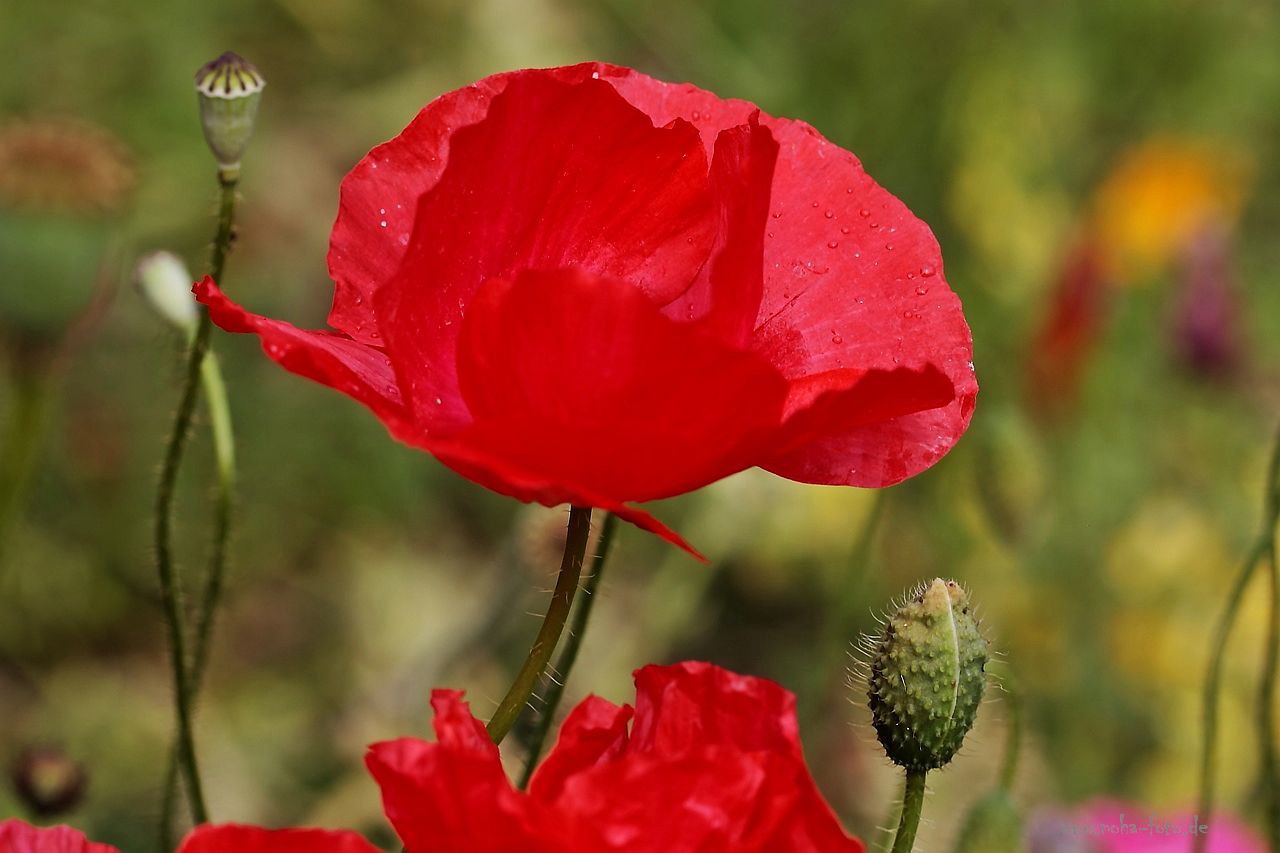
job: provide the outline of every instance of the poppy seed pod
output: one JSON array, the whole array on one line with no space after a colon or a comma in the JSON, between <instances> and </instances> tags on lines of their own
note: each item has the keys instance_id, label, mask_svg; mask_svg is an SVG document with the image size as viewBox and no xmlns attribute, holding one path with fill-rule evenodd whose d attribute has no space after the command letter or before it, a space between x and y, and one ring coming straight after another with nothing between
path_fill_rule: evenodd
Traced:
<instances>
[{"instance_id":1,"label":"poppy seed pod","mask_svg":"<svg viewBox=\"0 0 1280 853\"><path fill-rule=\"evenodd\" d=\"M227 52L200 68L195 77L203 131L207 142L223 172L233 174L238 171L243 153L252 134L265 80L254 66L235 53Z\"/></svg>"},{"instance_id":2,"label":"poppy seed pod","mask_svg":"<svg viewBox=\"0 0 1280 853\"><path fill-rule=\"evenodd\" d=\"M988 658L988 647L971 612L968 595L956 582L939 579L921 587L890 615L881 634L874 639L869 678L869 704L878 738L891 760L909 771L925 771L944 766L953 758L973 724L985 687L984 667Z\"/></svg>"}]
</instances>

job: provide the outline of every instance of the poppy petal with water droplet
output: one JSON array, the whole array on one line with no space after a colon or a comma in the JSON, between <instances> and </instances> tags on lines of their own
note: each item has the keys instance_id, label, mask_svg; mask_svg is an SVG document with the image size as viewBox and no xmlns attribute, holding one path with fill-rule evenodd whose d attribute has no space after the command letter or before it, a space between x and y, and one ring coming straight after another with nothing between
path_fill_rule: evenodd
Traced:
<instances>
[{"instance_id":1,"label":"poppy petal with water droplet","mask_svg":"<svg viewBox=\"0 0 1280 853\"><path fill-rule=\"evenodd\" d=\"M800 123L768 117L752 105L661 82L613 65L586 65L497 75L442 97L426 107L401 135L372 151L344 181L328 259L337 287L329 321L338 332L307 332L242 311L205 283L198 290L223 328L258 333L272 359L369 405L394 434L497 492L546 503L565 501L612 509L682 545L682 540L628 503L676 495L756 464L807 481L883 486L920 471L945 453L967 426L975 393L968 330L956 299L942 280L937 246L927 228L862 172L857 160ZM828 246L864 205L875 213L836 248Z\"/></svg>"}]
</instances>

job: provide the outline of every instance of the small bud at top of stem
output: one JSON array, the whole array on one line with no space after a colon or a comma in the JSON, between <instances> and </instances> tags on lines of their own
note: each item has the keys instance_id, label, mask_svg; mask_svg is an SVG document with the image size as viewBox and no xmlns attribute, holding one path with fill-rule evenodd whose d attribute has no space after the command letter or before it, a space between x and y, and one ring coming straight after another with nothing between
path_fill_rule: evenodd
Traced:
<instances>
[{"instance_id":1,"label":"small bud at top of stem","mask_svg":"<svg viewBox=\"0 0 1280 853\"><path fill-rule=\"evenodd\" d=\"M941 767L951 760L971 728L985 688L984 668L988 657L988 646L971 611L967 593L956 582L937 579L922 587L890 615L880 636L873 638L874 650L870 662L869 703L876 732L890 759L907 770L918 772Z\"/></svg>"},{"instance_id":2,"label":"small bud at top of stem","mask_svg":"<svg viewBox=\"0 0 1280 853\"><path fill-rule=\"evenodd\" d=\"M254 66L235 53L227 52L201 67L195 77L203 129L207 141L224 175L233 178L238 174L239 164L252 132L265 80Z\"/></svg>"}]
</instances>

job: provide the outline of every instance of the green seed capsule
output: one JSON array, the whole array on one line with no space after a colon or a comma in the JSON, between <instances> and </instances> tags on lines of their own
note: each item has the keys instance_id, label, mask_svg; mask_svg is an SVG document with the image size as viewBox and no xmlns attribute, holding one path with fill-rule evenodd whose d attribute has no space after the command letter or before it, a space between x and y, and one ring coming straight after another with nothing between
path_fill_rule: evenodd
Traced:
<instances>
[{"instance_id":1,"label":"green seed capsule","mask_svg":"<svg viewBox=\"0 0 1280 853\"><path fill-rule=\"evenodd\" d=\"M967 594L956 582L937 579L922 587L890 617L881 635L875 638L869 677L869 704L878 738L892 761L909 771L926 771L943 766L953 758L973 724L985 687L984 669L988 656L987 644L971 612Z\"/></svg>"},{"instance_id":2,"label":"green seed capsule","mask_svg":"<svg viewBox=\"0 0 1280 853\"><path fill-rule=\"evenodd\" d=\"M207 142L221 169L234 173L238 171L241 158L252 134L262 91L265 85L264 79L254 66L236 54L228 52L201 67L195 77L202 125Z\"/></svg>"}]
</instances>

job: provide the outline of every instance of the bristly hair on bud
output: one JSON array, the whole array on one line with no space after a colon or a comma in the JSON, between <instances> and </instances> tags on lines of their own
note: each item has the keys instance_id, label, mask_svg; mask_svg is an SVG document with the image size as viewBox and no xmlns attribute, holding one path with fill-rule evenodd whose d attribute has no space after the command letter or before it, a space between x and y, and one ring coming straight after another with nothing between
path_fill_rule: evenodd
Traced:
<instances>
[{"instance_id":1,"label":"bristly hair on bud","mask_svg":"<svg viewBox=\"0 0 1280 853\"><path fill-rule=\"evenodd\" d=\"M232 177L238 172L239 164L252 132L265 80L255 66L233 52L226 52L200 68L195 75L195 83L199 98L202 125L206 139L221 169Z\"/></svg>"},{"instance_id":2,"label":"bristly hair on bud","mask_svg":"<svg viewBox=\"0 0 1280 853\"><path fill-rule=\"evenodd\" d=\"M985 666L989 656L988 645L971 610L968 593L954 581L939 578L919 587L886 618L883 629L869 641L868 701L878 739L891 760L910 772L923 772L943 766L953 758L973 724L986 685Z\"/></svg>"}]
</instances>

